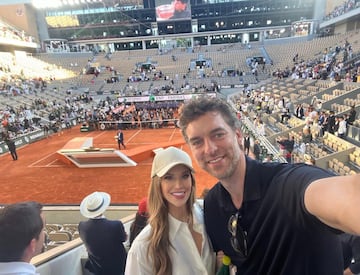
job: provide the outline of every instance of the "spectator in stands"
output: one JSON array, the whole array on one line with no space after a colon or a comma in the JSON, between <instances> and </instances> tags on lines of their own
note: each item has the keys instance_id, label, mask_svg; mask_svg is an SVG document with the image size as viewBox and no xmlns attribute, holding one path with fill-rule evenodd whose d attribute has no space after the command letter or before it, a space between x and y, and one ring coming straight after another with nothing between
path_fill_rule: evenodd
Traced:
<instances>
[{"instance_id":1,"label":"spectator in stands","mask_svg":"<svg viewBox=\"0 0 360 275\"><path fill-rule=\"evenodd\" d=\"M312 141L312 136L311 132L310 127L306 126L304 128L303 126L302 135L302 142L306 145L310 144Z\"/></svg>"},{"instance_id":2,"label":"spectator in stands","mask_svg":"<svg viewBox=\"0 0 360 275\"><path fill-rule=\"evenodd\" d=\"M183 107L180 118L180 125L184 138L189 145L193 155L200 167L220 181L210 190L205 200L204 217L206 228L215 251L222 251L231 258L231 262L236 265L238 274L343 274L343 263L340 242L337 233L342 231L360 234L359 214L360 210L360 175L336 177L330 172L315 166L301 164L261 163L246 157L240 146L242 139L241 126L232 109L226 102L219 98L200 97L189 101Z\"/></svg>"},{"instance_id":3,"label":"spectator in stands","mask_svg":"<svg viewBox=\"0 0 360 275\"><path fill-rule=\"evenodd\" d=\"M284 118L285 120L286 118L285 122L286 121L290 118L290 115L291 117L289 109L285 108L282 108L281 121L281 123L284 123Z\"/></svg>"},{"instance_id":4,"label":"spectator in stands","mask_svg":"<svg viewBox=\"0 0 360 275\"><path fill-rule=\"evenodd\" d=\"M244 137L243 141L244 151L246 155L249 155L250 147L250 138L249 134L245 134Z\"/></svg>"},{"instance_id":5,"label":"spectator in stands","mask_svg":"<svg viewBox=\"0 0 360 275\"><path fill-rule=\"evenodd\" d=\"M336 121L336 119L334 111L331 110L327 121L327 131L332 134L334 134L335 131L334 130L335 125Z\"/></svg>"},{"instance_id":6,"label":"spectator in stands","mask_svg":"<svg viewBox=\"0 0 360 275\"><path fill-rule=\"evenodd\" d=\"M295 116L299 118L300 119L302 119L304 116L304 110L302 104L298 104L295 110Z\"/></svg>"},{"instance_id":7,"label":"spectator in stands","mask_svg":"<svg viewBox=\"0 0 360 275\"><path fill-rule=\"evenodd\" d=\"M80 211L83 216L90 220L80 222L78 227L81 240L84 242L88 252L88 260L85 265L85 268L96 275L120 275L124 274L126 259L127 254L123 243L126 241L127 237L123 224L120 220L108 220L104 215L104 213L110 204L111 198L109 194L104 192L94 192L84 198L80 205Z\"/></svg>"},{"instance_id":8,"label":"spectator in stands","mask_svg":"<svg viewBox=\"0 0 360 275\"><path fill-rule=\"evenodd\" d=\"M260 161L261 159L261 155L262 151L260 145L260 141L256 139L253 146L253 152L256 160Z\"/></svg>"},{"instance_id":9,"label":"spectator in stands","mask_svg":"<svg viewBox=\"0 0 360 275\"><path fill-rule=\"evenodd\" d=\"M262 119L258 119L256 125L255 124L256 128L257 134L261 136L265 136L266 134L265 128L265 124L263 123Z\"/></svg>"},{"instance_id":10,"label":"spectator in stands","mask_svg":"<svg viewBox=\"0 0 360 275\"><path fill-rule=\"evenodd\" d=\"M281 138L277 139L277 143L279 143L282 149L283 153L283 155L286 159L288 163L291 163L292 153L294 148L295 142L295 137L293 136L292 135L289 139L284 137L279 137Z\"/></svg>"},{"instance_id":11,"label":"spectator in stands","mask_svg":"<svg viewBox=\"0 0 360 275\"><path fill-rule=\"evenodd\" d=\"M2 209L0 209L0 274L22 274L33 275L38 274L35 267L29 262L33 257L39 254L43 251L45 238L44 227L45 225L44 216L42 212L42 205L36 202L23 202L6 206Z\"/></svg>"},{"instance_id":12,"label":"spectator in stands","mask_svg":"<svg viewBox=\"0 0 360 275\"><path fill-rule=\"evenodd\" d=\"M344 116L340 115L338 117L338 124L337 133L336 131L337 136L343 139L347 138L346 137L347 129L347 124L344 118Z\"/></svg>"},{"instance_id":13,"label":"spectator in stands","mask_svg":"<svg viewBox=\"0 0 360 275\"><path fill-rule=\"evenodd\" d=\"M347 121L349 125L352 125L353 123L356 119L356 112L355 107L356 106L352 105L349 113L348 121Z\"/></svg>"},{"instance_id":14,"label":"spectator in stands","mask_svg":"<svg viewBox=\"0 0 360 275\"><path fill-rule=\"evenodd\" d=\"M130 248L133 242L136 237L147 224L148 220L148 216L147 203L147 198L143 198L139 203L137 212L135 218L130 227L129 242L129 244Z\"/></svg>"},{"instance_id":15,"label":"spectator in stands","mask_svg":"<svg viewBox=\"0 0 360 275\"><path fill-rule=\"evenodd\" d=\"M215 274L215 256L209 243L202 222L202 210L199 205L195 203L195 181L191 158L183 151L174 147L168 147L157 152L154 158L151 173L151 181L148 198L149 224L142 230L133 243L129 251L125 274L129 275L146 274L170 274L174 275L191 274Z\"/></svg>"}]
</instances>

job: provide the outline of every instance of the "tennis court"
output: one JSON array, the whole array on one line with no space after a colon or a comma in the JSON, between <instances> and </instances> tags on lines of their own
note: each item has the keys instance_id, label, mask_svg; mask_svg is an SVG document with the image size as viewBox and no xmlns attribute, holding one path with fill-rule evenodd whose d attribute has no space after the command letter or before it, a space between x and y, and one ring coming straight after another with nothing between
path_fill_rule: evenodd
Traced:
<instances>
[{"instance_id":1,"label":"tennis court","mask_svg":"<svg viewBox=\"0 0 360 275\"><path fill-rule=\"evenodd\" d=\"M91 137L93 141L93 146L99 148L110 148L117 149L116 130L81 132L79 127L74 127L60 135L56 133L47 138L17 149L19 159L14 162L8 153L0 156L1 171L0 176L1 187L0 198L0 204L14 203L20 201L35 200L47 205L79 205L84 196L94 191L106 191L112 195L112 204L133 204L138 202L142 197L146 196L150 179L151 164L153 155L152 148L165 147L172 145L179 147L190 153L188 146L185 144L178 128L142 129L124 130L126 149L121 151L137 162L137 166L127 167L113 167L79 168L74 165L63 160L57 152L72 139L78 137ZM197 183L197 195L201 195L202 189L212 187L216 180L199 169L194 161Z\"/></svg>"}]
</instances>

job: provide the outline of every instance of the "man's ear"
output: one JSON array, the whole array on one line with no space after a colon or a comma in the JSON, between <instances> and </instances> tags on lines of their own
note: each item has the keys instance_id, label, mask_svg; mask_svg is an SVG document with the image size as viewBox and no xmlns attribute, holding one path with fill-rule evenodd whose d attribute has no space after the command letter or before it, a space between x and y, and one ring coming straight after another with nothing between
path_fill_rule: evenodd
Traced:
<instances>
[{"instance_id":1,"label":"man's ear","mask_svg":"<svg viewBox=\"0 0 360 275\"><path fill-rule=\"evenodd\" d=\"M240 129L235 129L235 133L239 142L241 142L243 137L243 135Z\"/></svg>"}]
</instances>

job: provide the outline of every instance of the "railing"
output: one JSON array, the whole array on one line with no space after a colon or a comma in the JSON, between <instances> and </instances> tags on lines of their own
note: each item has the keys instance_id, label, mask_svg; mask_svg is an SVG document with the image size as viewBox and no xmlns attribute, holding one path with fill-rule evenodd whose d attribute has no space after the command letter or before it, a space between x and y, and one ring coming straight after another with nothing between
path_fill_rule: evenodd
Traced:
<instances>
[{"instance_id":1,"label":"railing","mask_svg":"<svg viewBox=\"0 0 360 275\"><path fill-rule=\"evenodd\" d=\"M36 266L37 272L42 275L83 275L82 259L87 258L87 252L85 246L79 237L76 239L68 242L36 256L32 259L31 263ZM120 220L124 223L125 231L129 234L129 229L131 224L135 217L135 214L132 214Z\"/></svg>"}]
</instances>

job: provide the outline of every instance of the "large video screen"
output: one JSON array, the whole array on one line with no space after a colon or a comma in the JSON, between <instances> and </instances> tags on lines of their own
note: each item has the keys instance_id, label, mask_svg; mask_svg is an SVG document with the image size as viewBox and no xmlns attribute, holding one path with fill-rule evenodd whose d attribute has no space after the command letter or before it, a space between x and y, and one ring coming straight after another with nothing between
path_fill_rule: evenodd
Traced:
<instances>
[{"instance_id":1,"label":"large video screen","mask_svg":"<svg viewBox=\"0 0 360 275\"><path fill-rule=\"evenodd\" d=\"M156 18L158 22L161 21L184 20L190 20L191 18L191 12L190 1L188 0L155 0L156 12Z\"/></svg>"}]
</instances>

